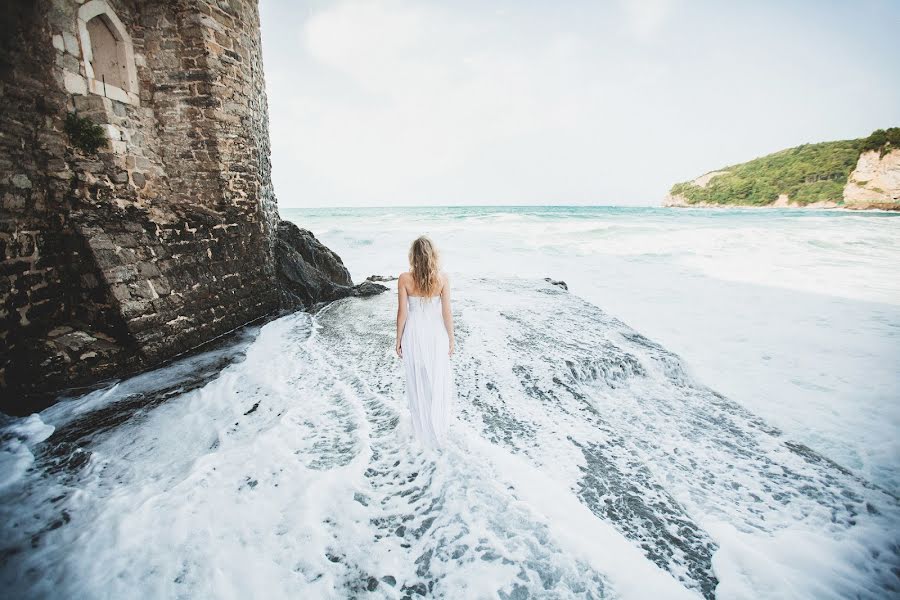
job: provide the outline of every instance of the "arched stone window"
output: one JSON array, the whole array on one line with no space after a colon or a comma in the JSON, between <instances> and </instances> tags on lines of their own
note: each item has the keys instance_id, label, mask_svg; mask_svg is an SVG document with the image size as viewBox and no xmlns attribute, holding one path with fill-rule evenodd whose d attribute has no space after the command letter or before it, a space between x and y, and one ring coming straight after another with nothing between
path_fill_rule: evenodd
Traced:
<instances>
[{"instance_id":1,"label":"arched stone window","mask_svg":"<svg viewBox=\"0 0 900 600\"><path fill-rule=\"evenodd\" d=\"M78 28L82 53L89 91L112 99L131 104L139 104L137 80L132 41L124 26L105 0L90 0L78 9Z\"/></svg>"}]
</instances>

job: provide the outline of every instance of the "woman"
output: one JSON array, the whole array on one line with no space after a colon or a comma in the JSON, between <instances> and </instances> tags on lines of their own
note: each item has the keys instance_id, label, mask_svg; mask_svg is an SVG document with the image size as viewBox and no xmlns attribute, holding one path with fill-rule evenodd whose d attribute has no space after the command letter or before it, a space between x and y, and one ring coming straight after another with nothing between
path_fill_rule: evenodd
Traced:
<instances>
[{"instance_id":1,"label":"woman","mask_svg":"<svg viewBox=\"0 0 900 600\"><path fill-rule=\"evenodd\" d=\"M400 275L398 283L397 339L395 350L404 363L407 393L413 431L416 437L426 447L441 447L446 439L453 395L453 382L449 359L454 351L454 339L450 297L450 286L447 276L439 271L438 254L431 240L422 235L413 242L409 252L410 271Z\"/></svg>"}]
</instances>

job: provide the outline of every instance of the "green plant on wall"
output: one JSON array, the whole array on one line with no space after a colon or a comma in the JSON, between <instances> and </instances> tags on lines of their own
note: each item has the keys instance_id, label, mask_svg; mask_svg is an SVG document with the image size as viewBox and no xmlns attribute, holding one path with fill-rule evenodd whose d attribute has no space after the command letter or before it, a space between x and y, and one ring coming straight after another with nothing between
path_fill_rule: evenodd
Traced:
<instances>
[{"instance_id":1,"label":"green plant on wall","mask_svg":"<svg viewBox=\"0 0 900 600\"><path fill-rule=\"evenodd\" d=\"M67 113L64 129L72 144L79 149L89 154L95 154L100 148L107 146L107 138L103 128L86 117L80 117L74 112Z\"/></svg>"}]
</instances>

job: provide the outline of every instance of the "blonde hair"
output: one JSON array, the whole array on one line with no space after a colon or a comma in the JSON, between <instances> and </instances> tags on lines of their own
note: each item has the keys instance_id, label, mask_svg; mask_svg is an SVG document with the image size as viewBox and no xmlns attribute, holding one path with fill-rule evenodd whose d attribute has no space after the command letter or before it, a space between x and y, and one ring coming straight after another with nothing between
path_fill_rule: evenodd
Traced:
<instances>
[{"instance_id":1,"label":"blonde hair","mask_svg":"<svg viewBox=\"0 0 900 600\"><path fill-rule=\"evenodd\" d=\"M438 293L440 284L439 265L439 255L432 241L426 236L421 236L412 242L409 252L409 258L410 270L415 287L419 294L425 297L432 297Z\"/></svg>"}]
</instances>

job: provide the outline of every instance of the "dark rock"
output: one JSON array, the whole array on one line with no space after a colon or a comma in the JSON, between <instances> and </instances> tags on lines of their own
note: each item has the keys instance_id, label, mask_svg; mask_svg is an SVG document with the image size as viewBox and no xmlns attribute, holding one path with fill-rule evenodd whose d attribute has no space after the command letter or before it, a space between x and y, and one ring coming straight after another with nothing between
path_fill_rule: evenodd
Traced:
<instances>
[{"instance_id":1,"label":"dark rock","mask_svg":"<svg viewBox=\"0 0 900 600\"><path fill-rule=\"evenodd\" d=\"M319 242L311 232L300 228L294 223L281 220L278 225L275 248L276 270L281 290L283 308L294 310L309 308L321 302L331 301L354 295L353 283L349 273L338 255Z\"/></svg>"},{"instance_id":2,"label":"dark rock","mask_svg":"<svg viewBox=\"0 0 900 600\"><path fill-rule=\"evenodd\" d=\"M375 283L367 279L367 280L354 287L354 295L364 297L376 295L384 292L388 290L386 286Z\"/></svg>"},{"instance_id":3,"label":"dark rock","mask_svg":"<svg viewBox=\"0 0 900 600\"><path fill-rule=\"evenodd\" d=\"M365 281L376 282L388 282L397 280L398 278L394 276L370 275L372 276L367 277Z\"/></svg>"},{"instance_id":4,"label":"dark rock","mask_svg":"<svg viewBox=\"0 0 900 600\"><path fill-rule=\"evenodd\" d=\"M349 273L339 256L317 240L311 232L300 228L290 221L279 221L275 249L277 274L281 290L283 307L290 310L308 309L322 302L327 302L350 296L368 297L382 293L389 288L368 280L354 287Z\"/></svg>"},{"instance_id":5,"label":"dark rock","mask_svg":"<svg viewBox=\"0 0 900 600\"><path fill-rule=\"evenodd\" d=\"M553 280L552 278L546 277L548 278L544 278L544 281L548 282L552 285L554 285L562 288L563 289L568 291L568 289L567 285L564 281L560 280Z\"/></svg>"},{"instance_id":6,"label":"dark rock","mask_svg":"<svg viewBox=\"0 0 900 600\"><path fill-rule=\"evenodd\" d=\"M387 575L383 577L382 576L381 580L391 586L395 586L396 584L396 578L390 575Z\"/></svg>"},{"instance_id":7,"label":"dark rock","mask_svg":"<svg viewBox=\"0 0 900 600\"><path fill-rule=\"evenodd\" d=\"M421 596L425 596L429 592L427 587L424 583L420 582L410 586L403 586L402 591L416 594Z\"/></svg>"}]
</instances>

